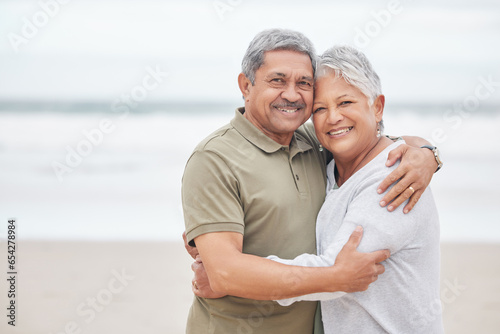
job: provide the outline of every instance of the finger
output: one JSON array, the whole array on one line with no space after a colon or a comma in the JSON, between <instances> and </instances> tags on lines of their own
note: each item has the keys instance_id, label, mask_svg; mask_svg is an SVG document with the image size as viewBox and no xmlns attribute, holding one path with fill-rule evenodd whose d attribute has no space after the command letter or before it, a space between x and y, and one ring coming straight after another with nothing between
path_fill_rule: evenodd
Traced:
<instances>
[{"instance_id":1,"label":"finger","mask_svg":"<svg viewBox=\"0 0 500 334\"><path fill-rule=\"evenodd\" d=\"M397 168L388 175L380 184L377 190L378 193L380 194L386 191L388 187L397 182L406 174L408 170L404 167L406 166L400 164ZM384 206L392 200L395 196L396 189L393 187L383 198L381 202L381 206ZM383 201L386 204L382 204Z\"/></svg>"},{"instance_id":2,"label":"finger","mask_svg":"<svg viewBox=\"0 0 500 334\"><path fill-rule=\"evenodd\" d=\"M390 251L386 249L382 250L375 251L371 253L372 257L371 259L373 262L374 263L378 264L386 260L390 257Z\"/></svg>"},{"instance_id":3,"label":"finger","mask_svg":"<svg viewBox=\"0 0 500 334\"><path fill-rule=\"evenodd\" d=\"M192 263L191 266L192 271L196 274L199 269L201 269L202 265L202 264L203 263L199 262L196 261Z\"/></svg>"},{"instance_id":4,"label":"finger","mask_svg":"<svg viewBox=\"0 0 500 334\"><path fill-rule=\"evenodd\" d=\"M415 192L415 191L414 187L410 186L408 186L392 203L387 207L388 211L393 211L403 203L409 199Z\"/></svg>"},{"instance_id":5,"label":"finger","mask_svg":"<svg viewBox=\"0 0 500 334\"><path fill-rule=\"evenodd\" d=\"M193 283L192 285L192 291L195 295L199 297L203 297L202 294L202 293Z\"/></svg>"},{"instance_id":6,"label":"finger","mask_svg":"<svg viewBox=\"0 0 500 334\"><path fill-rule=\"evenodd\" d=\"M380 201L380 205L384 206L393 201L399 196L403 194L409 187L410 185L413 186L413 190L421 189L420 185L414 182L418 181L418 177L415 172L409 171L403 168L401 164L397 169L391 173L399 172L393 176L396 177L400 175L400 173L404 173L399 180L393 186L389 191ZM413 195L413 191L410 191L406 199ZM403 202L400 202L392 208L394 209ZM400 169L400 172L397 170Z\"/></svg>"},{"instance_id":7,"label":"finger","mask_svg":"<svg viewBox=\"0 0 500 334\"><path fill-rule=\"evenodd\" d=\"M396 148L390 151L388 155L388 158L386 162L386 166L389 167L393 165L397 160L401 159L402 156L406 149L405 145L401 145Z\"/></svg>"},{"instance_id":8,"label":"finger","mask_svg":"<svg viewBox=\"0 0 500 334\"><path fill-rule=\"evenodd\" d=\"M187 240L186 232L184 231L182 234L183 242L184 240L184 245L187 251L190 252L191 252L191 249L195 248L191 246L190 246Z\"/></svg>"},{"instance_id":9,"label":"finger","mask_svg":"<svg viewBox=\"0 0 500 334\"><path fill-rule=\"evenodd\" d=\"M424 191L418 190L410 197L410 199L409 201L404 208L403 212L406 214L410 212L414 207L415 205L419 200L423 192Z\"/></svg>"},{"instance_id":10,"label":"finger","mask_svg":"<svg viewBox=\"0 0 500 334\"><path fill-rule=\"evenodd\" d=\"M385 267L381 264L378 263L376 264L375 265L376 270L375 268L376 275L375 273L376 276L383 274L385 271Z\"/></svg>"},{"instance_id":11,"label":"finger","mask_svg":"<svg viewBox=\"0 0 500 334\"><path fill-rule=\"evenodd\" d=\"M182 235L183 240L184 242L184 246L186 250L193 259L195 259L197 255L198 253L199 255L197 248L195 247L190 246L187 240L187 237L185 231L184 231Z\"/></svg>"},{"instance_id":12,"label":"finger","mask_svg":"<svg viewBox=\"0 0 500 334\"><path fill-rule=\"evenodd\" d=\"M187 250L190 255L191 253L191 248L193 247L189 246L187 239L186 233L185 230L182 234L182 237L184 242L184 246L186 250Z\"/></svg>"},{"instance_id":13,"label":"finger","mask_svg":"<svg viewBox=\"0 0 500 334\"><path fill-rule=\"evenodd\" d=\"M195 295L200 296L200 291L195 278L193 280L192 278L192 283L191 285L192 291Z\"/></svg>"},{"instance_id":14,"label":"finger","mask_svg":"<svg viewBox=\"0 0 500 334\"><path fill-rule=\"evenodd\" d=\"M199 257L199 253L197 248L196 247L192 247L191 250L190 254L192 258L196 260L197 257Z\"/></svg>"},{"instance_id":15,"label":"finger","mask_svg":"<svg viewBox=\"0 0 500 334\"><path fill-rule=\"evenodd\" d=\"M361 226L357 226L349 238L349 239L345 245L343 246L345 247L355 249L359 246L359 244L361 241L363 233L363 229Z\"/></svg>"}]
</instances>

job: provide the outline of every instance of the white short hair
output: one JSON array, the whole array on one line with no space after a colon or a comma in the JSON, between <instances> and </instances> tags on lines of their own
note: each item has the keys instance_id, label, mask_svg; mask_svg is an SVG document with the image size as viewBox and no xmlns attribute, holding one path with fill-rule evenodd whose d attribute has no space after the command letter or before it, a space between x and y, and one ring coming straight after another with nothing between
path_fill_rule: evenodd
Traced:
<instances>
[{"instance_id":1,"label":"white short hair","mask_svg":"<svg viewBox=\"0 0 500 334\"><path fill-rule=\"evenodd\" d=\"M332 70L335 72L336 77L341 77L349 84L358 88L369 100L370 106L377 97L382 94L381 83L379 77L366 57L362 52L351 46L335 46L325 51L320 57L318 61L317 78L330 74Z\"/></svg>"}]
</instances>

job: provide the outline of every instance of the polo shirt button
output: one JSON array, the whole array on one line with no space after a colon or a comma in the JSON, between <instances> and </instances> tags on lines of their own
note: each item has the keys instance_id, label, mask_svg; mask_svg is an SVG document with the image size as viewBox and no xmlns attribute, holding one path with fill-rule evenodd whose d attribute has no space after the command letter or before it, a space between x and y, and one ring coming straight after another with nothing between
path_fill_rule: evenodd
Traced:
<instances>
[{"instance_id":1,"label":"polo shirt button","mask_svg":"<svg viewBox=\"0 0 500 334\"><path fill-rule=\"evenodd\" d=\"M298 174L296 174L296 175L296 179L298 182L299 178Z\"/></svg>"}]
</instances>

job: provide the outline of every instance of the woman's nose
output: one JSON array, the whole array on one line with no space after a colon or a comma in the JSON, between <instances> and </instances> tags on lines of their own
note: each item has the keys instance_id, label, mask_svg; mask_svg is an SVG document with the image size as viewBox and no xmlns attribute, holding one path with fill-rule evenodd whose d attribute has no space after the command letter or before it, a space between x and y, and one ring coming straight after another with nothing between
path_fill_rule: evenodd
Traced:
<instances>
[{"instance_id":1,"label":"woman's nose","mask_svg":"<svg viewBox=\"0 0 500 334\"><path fill-rule=\"evenodd\" d=\"M331 124L335 124L342 120L343 120L343 116L339 111L338 109L334 108L329 108L327 112L327 122Z\"/></svg>"}]
</instances>

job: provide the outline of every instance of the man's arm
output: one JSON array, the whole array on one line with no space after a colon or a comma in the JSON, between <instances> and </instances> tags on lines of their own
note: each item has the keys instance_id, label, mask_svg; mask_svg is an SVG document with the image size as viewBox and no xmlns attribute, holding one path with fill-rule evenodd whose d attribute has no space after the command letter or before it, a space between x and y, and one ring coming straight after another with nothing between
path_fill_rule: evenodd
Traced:
<instances>
[{"instance_id":1,"label":"man's arm","mask_svg":"<svg viewBox=\"0 0 500 334\"><path fill-rule=\"evenodd\" d=\"M230 295L259 300L271 300L288 298L318 292L326 292L343 291L348 292L363 291L383 273L385 269L380 263L389 257L390 253L386 250L377 251L372 253L361 253L356 250L362 236L362 230L356 230L351 236L339 254L334 266L316 268L285 265L265 258L242 253L242 246L243 238L241 234L232 232L207 233L196 237L195 241L209 281L209 287L213 291L201 290L200 285L207 286L206 282L197 282L199 289L194 289L195 293L204 298L206 293L211 294Z\"/></svg>"},{"instance_id":2,"label":"man's arm","mask_svg":"<svg viewBox=\"0 0 500 334\"><path fill-rule=\"evenodd\" d=\"M187 240L186 234L187 233L183 232L182 236L184 244L186 250L189 254L195 261L192 263L191 268L194 273L194 276L192 280L192 290L194 294L204 298L220 298L226 295L223 293L216 293L211 289L207 274L200 256L196 247L190 246Z\"/></svg>"},{"instance_id":3,"label":"man's arm","mask_svg":"<svg viewBox=\"0 0 500 334\"><path fill-rule=\"evenodd\" d=\"M393 211L404 202L409 199L407 204L404 208L404 213L410 212L420 198L420 197L430 183L433 175L437 168L437 163L432 152L428 149L419 147L431 144L427 141L419 137L407 136L402 137L408 144L399 146L390 152L388 158L386 165L391 167L397 160L401 159L401 164L378 186L378 193L381 194L386 191L391 184L395 184L380 201L380 205L384 207L388 205L388 210Z\"/></svg>"}]
</instances>

